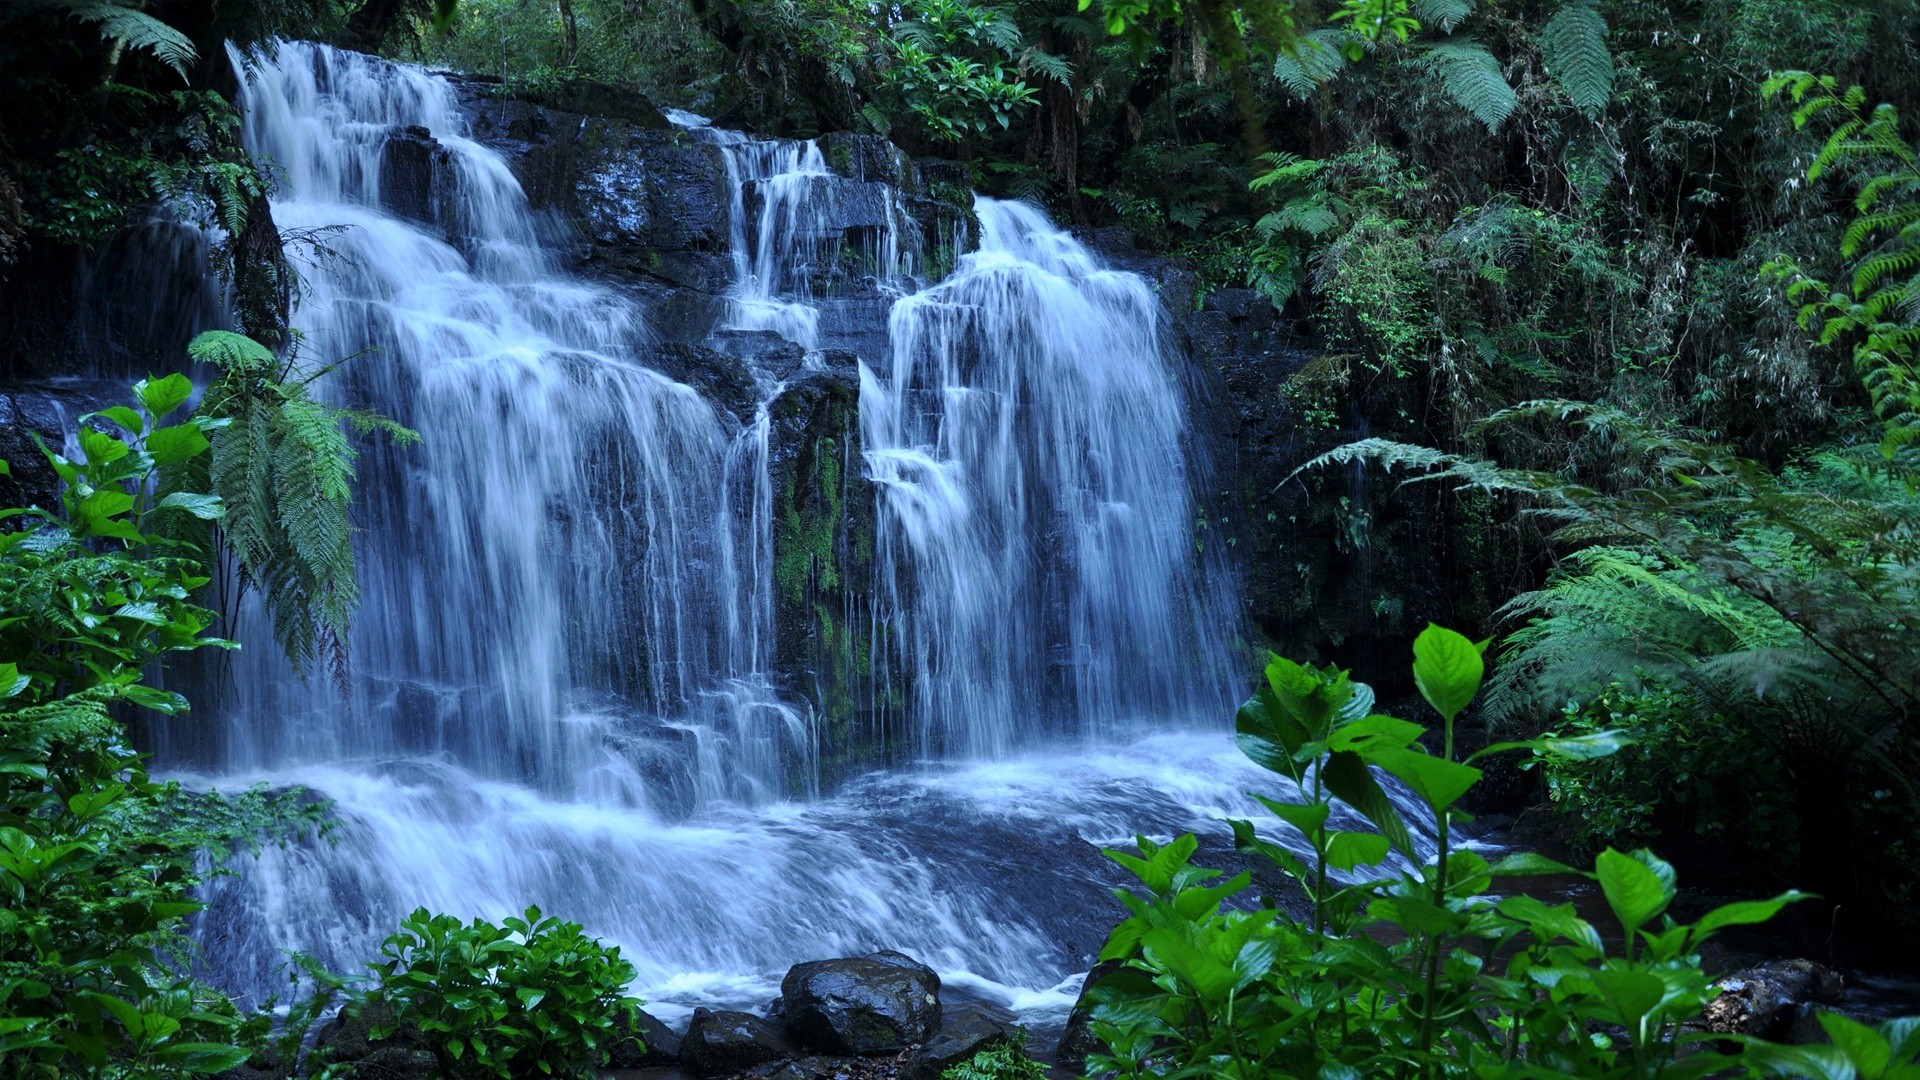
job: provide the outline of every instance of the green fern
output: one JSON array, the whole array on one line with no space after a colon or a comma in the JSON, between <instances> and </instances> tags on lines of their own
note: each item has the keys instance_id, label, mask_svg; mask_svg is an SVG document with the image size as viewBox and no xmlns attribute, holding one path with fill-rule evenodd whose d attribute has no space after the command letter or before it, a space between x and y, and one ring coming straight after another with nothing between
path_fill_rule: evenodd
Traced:
<instances>
[{"instance_id":1,"label":"green fern","mask_svg":"<svg viewBox=\"0 0 1920 1080\"><path fill-rule=\"evenodd\" d=\"M1473 0L1414 0L1413 11L1415 16L1423 26L1439 29L1443 33L1451 33L1473 10Z\"/></svg>"},{"instance_id":2,"label":"green fern","mask_svg":"<svg viewBox=\"0 0 1920 1080\"><path fill-rule=\"evenodd\" d=\"M105 0L65 0L57 5L74 18L97 26L103 37L122 42L127 48L148 52L185 80L198 56L191 40L184 34L151 15L134 8Z\"/></svg>"},{"instance_id":3,"label":"green fern","mask_svg":"<svg viewBox=\"0 0 1920 1080\"><path fill-rule=\"evenodd\" d=\"M416 438L413 432L381 417L320 402L310 395L311 376L295 379L282 372L280 358L250 338L227 331L208 331L193 340L190 356L223 372L209 388L200 412L224 423L213 432L208 487L226 500L227 512L220 526L225 544L237 558L245 585L260 590L271 614L276 636L288 657L302 670L323 662L337 678L344 675L345 643L358 598L349 510L356 453L345 431L383 432L404 443Z\"/></svg>"},{"instance_id":4,"label":"green fern","mask_svg":"<svg viewBox=\"0 0 1920 1080\"><path fill-rule=\"evenodd\" d=\"M1426 65L1440 80L1443 89L1448 96L1491 130L1495 129L1513 113L1518 103L1517 95L1503 73L1499 63L1484 47L1468 38L1438 42L1429 47L1424 58Z\"/></svg>"},{"instance_id":5,"label":"green fern","mask_svg":"<svg viewBox=\"0 0 1920 1080\"><path fill-rule=\"evenodd\" d=\"M1571 0L1559 7L1539 36L1545 66L1576 106L1589 114L1599 113L1612 97L1615 75L1614 63L1607 43L1608 25L1591 0Z\"/></svg>"},{"instance_id":6,"label":"green fern","mask_svg":"<svg viewBox=\"0 0 1920 1080\"><path fill-rule=\"evenodd\" d=\"M1318 87L1330 81L1344 69L1348 62L1346 52L1348 45L1359 40L1351 32L1343 29L1321 29L1305 35L1294 50L1280 50L1273 67L1273 75L1299 99L1304 100Z\"/></svg>"}]
</instances>

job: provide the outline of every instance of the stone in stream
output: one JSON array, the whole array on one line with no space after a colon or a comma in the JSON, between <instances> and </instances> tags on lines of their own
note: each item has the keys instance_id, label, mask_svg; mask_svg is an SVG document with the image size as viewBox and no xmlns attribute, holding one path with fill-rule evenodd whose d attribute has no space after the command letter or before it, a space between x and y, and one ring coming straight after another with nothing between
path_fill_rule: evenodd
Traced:
<instances>
[{"instance_id":1,"label":"stone in stream","mask_svg":"<svg viewBox=\"0 0 1920 1080\"><path fill-rule=\"evenodd\" d=\"M901 1080L938 1080L947 1068L968 1060L981 1051L1013 1038L1019 1029L1015 1014L1005 1008L984 1002L966 1002L944 1008L939 1028L920 1048L900 1074Z\"/></svg>"},{"instance_id":2,"label":"stone in stream","mask_svg":"<svg viewBox=\"0 0 1920 1080\"><path fill-rule=\"evenodd\" d=\"M1837 1001L1844 987L1843 977L1832 969L1804 958L1768 962L1731 974L1717 982L1721 993L1705 1007L1701 1020L1707 1031L1777 1039L1791 1035L1797 1018L1810 1013L1813 1003Z\"/></svg>"},{"instance_id":3,"label":"stone in stream","mask_svg":"<svg viewBox=\"0 0 1920 1080\"><path fill-rule=\"evenodd\" d=\"M1091 1005L1087 994L1103 978L1124 966L1124 961L1110 960L1096 965L1087 975L1054 1052L1054 1064L1067 1068L1078 1068L1089 1054L1101 1049L1091 1030Z\"/></svg>"},{"instance_id":4,"label":"stone in stream","mask_svg":"<svg viewBox=\"0 0 1920 1080\"><path fill-rule=\"evenodd\" d=\"M930 968L902 954L885 950L864 956L802 963L791 968L781 984L787 1032L808 1047L832 1053L867 1054L897 1051L925 1042L940 1026L939 978Z\"/></svg>"},{"instance_id":5,"label":"stone in stream","mask_svg":"<svg viewBox=\"0 0 1920 1080\"><path fill-rule=\"evenodd\" d=\"M681 1057L681 1038L661 1020L642 1010L637 1012L637 1022L630 1029L624 1018L616 1018L615 1024L620 1036L611 1049L608 1067L616 1069L630 1069L657 1066L669 1066L679 1064ZM639 1035L639 1045L627 1037L629 1034Z\"/></svg>"},{"instance_id":6,"label":"stone in stream","mask_svg":"<svg viewBox=\"0 0 1920 1080\"><path fill-rule=\"evenodd\" d=\"M680 1064L685 1071L695 1076L714 1076L753 1069L791 1056L791 1049L779 1027L770 1021L750 1013L696 1009L689 1027L680 1044Z\"/></svg>"}]
</instances>

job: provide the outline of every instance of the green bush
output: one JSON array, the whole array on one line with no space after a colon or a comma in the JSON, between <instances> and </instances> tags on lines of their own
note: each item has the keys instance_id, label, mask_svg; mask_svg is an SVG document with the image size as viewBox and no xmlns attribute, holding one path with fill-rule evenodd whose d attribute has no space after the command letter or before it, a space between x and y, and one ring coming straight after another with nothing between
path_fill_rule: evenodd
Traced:
<instances>
[{"instance_id":1,"label":"green bush","mask_svg":"<svg viewBox=\"0 0 1920 1080\"><path fill-rule=\"evenodd\" d=\"M1264 685L1237 716L1238 743L1251 759L1293 781L1301 801L1259 800L1310 843L1305 860L1235 821L1237 847L1269 861L1306 890L1314 911L1299 921L1268 905L1251 911L1227 907L1252 880L1191 865L1198 844L1190 834L1164 846L1140 837L1138 854L1107 852L1136 876L1144 890L1118 893L1134 915L1115 928L1100 958L1125 962L1091 990L1093 1028L1108 1050L1089 1059L1090 1070L1120 1077L1638 1077L1902 1075L1920 1053L1920 1021L1900 1021L1872 1031L1836 1015L1823 1018L1833 1046L1787 1047L1687 1029L1717 990L1701 966L1699 948L1722 928L1765 921L1802 894L1725 905L1686 925L1666 915L1676 893L1673 868L1648 851L1603 850L1588 873L1527 853L1492 862L1450 843L1459 800L1481 778L1474 759L1520 749L1554 762L1604 759L1625 741L1616 730L1496 745L1455 761L1453 723L1479 691L1485 646L1432 626L1415 641L1414 684L1443 719L1439 754L1422 747L1422 726L1372 712L1372 695L1340 670L1312 669L1272 656ZM1549 905L1525 894L1492 895L1494 879L1576 872L1595 880L1623 935L1616 949L1569 904ZM1437 852L1425 859L1375 773L1389 774L1419 798L1436 822ZM1334 829L1336 798L1372 825L1370 830Z\"/></svg>"},{"instance_id":2,"label":"green bush","mask_svg":"<svg viewBox=\"0 0 1920 1080\"><path fill-rule=\"evenodd\" d=\"M947 1068L942 1074L942 1080L1045 1080L1047 1073L1045 1067L1025 1053L1025 1032L1018 1032L1010 1039L981 1050L968 1060Z\"/></svg>"},{"instance_id":3,"label":"green bush","mask_svg":"<svg viewBox=\"0 0 1920 1080\"><path fill-rule=\"evenodd\" d=\"M637 973L618 951L584 935L580 925L547 917L531 906L522 918L508 918L498 925L477 918L469 923L417 908L382 945L383 961L372 964L377 980L361 1002L386 1006L390 1019L371 1030L373 1039L388 1039L401 1032L420 1032L447 1077L590 1077L607 1062L618 1039L633 1039L640 1001L624 993Z\"/></svg>"},{"instance_id":4,"label":"green bush","mask_svg":"<svg viewBox=\"0 0 1920 1080\"><path fill-rule=\"evenodd\" d=\"M242 1016L224 996L183 976L184 919L202 908L192 890L234 845L255 843L263 829L305 829L324 811L257 791L229 800L150 780L112 710L138 707L168 715L186 711L183 698L143 683L143 672L168 653L231 645L207 634L215 615L192 599L207 580L204 551L163 537L169 519L213 520L225 510L218 498L168 484L168 475L207 453L209 420L164 424L193 393L187 378L176 375L135 385L135 402L81 417L76 458L45 451L64 484L59 508L0 510L0 517L29 527L0 534L0 1070L0 1077L180 1076L219 1072L244 1060Z\"/></svg>"}]
</instances>

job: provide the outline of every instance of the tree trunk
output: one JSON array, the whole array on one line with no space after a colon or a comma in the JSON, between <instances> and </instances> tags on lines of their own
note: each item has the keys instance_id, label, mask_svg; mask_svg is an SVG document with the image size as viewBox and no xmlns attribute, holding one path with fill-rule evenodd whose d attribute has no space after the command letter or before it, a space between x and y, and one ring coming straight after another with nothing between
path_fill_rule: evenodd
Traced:
<instances>
[{"instance_id":1,"label":"tree trunk","mask_svg":"<svg viewBox=\"0 0 1920 1080\"><path fill-rule=\"evenodd\" d=\"M579 45L576 18L571 0L558 0L558 5L562 28L562 54L560 59L562 68L571 68L576 62Z\"/></svg>"}]
</instances>

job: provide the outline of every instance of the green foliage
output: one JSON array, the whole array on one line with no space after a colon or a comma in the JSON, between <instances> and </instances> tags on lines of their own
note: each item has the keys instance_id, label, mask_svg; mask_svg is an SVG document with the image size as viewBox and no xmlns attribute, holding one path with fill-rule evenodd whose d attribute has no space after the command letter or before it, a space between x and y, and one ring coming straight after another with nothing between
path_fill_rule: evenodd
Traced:
<instances>
[{"instance_id":1,"label":"green foliage","mask_svg":"<svg viewBox=\"0 0 1920 1080\"><path fill-rule=\"evenodd\" d=\"M1901 133L1899 111L1887 103L1864 115L1865 92L1856 85L1842 92L1834 78L1790 71L1766 82L1769 95L1785 89L1794 105L1793 122L1798 129L1820 116L1836 113L1842 116L1807 170L1809 182L1836 168L1860 174L1854 217L1840 241L1840 255L1854 263L1850 285L1844 291L1810 274L1785 255L1767 264L1769 273L1785 284L1789 299L1804 301L1797 317L1801 326L1814 330L1823 345L1851 339L1854 367L1884 428L1881 450L1888 458L1904 457L1909 468L1920 465L1920 375L1916 374L1915 351L1920 342L1920 321L1913 317L1920 292L1920 157Z\"/></svg>"},{"instance_id":2,"label":"green foliage","mask_svg":"<svg viewBox=\"0 0 1920 1080\"><path fill-rule=\"evenodd\" d=\"M1499 63L1483 46L1470 40L1460 39L1435 43L1426 53L1426 62L1439 79L1448 96L1492 131L1508 118L1518 106L1518 98L1513 88L1507 81Z\"/></svg>"},{"instance_id":3,"label":"green foliage","mask_svg":"<svg viewBox=\"0 0 1920 1080\"><path fill-rule=\"evenodd\" d=\"M144 683L142 673L166 653L231 644L205 636L214 615L190 599L203 583L200 553L156 532L169 518L216 519L223 509L218 498L180 489L158 496L156 487L206 453L211 422L199 417L167 426L193 389L182 376L137 383L133 402L80 418L79 458L44 451L64 483L60 508L0 511L0 519L21 520L30 527L0 537L0 837L0 1077L168 1077L217 1073L243 1062L242 1016L223 996L180 973L184 919L202 908L192 889L229 852L267 835L280 840L316 825L324 810L257 790L235 798L185 792L177 783L152 782L109 709L122 703L170 715L186 710L183 698Z\"/></svg>"},{"instance_id":4,"label":"green foliage","mask_svg":"<svg viewBox=\"0 0 1920 1080\"><path fill-rule=\"evenodd\" d=\"M185 80L189 69L198 58L191 40L179 31L136 7L107 0L53 0L53 6L79 21L97 26L102 36L135 50L148 52Z\"/></svg>"},{"instance_id":5,"label":"green foliage","mask_svg":"<svg viewBox=\"0 0 1920 1080\"><path fill-rule=\"evenodd\" d=\"M1570 0L1557 10L1540 33L1540 47L1548 69L1575 105L1589 114L1601 111L1612 97L1616 74L1613 59L1607 44L1608 26L1593 0Z\"/></svg>"},{"instance_id":6,"label":"green foliage","mask_svg":"<svg viewBox=\"0 0 1920 1080\"><path fill-rule=\"evenodd\" d=\"M1038 92L1017 76L1012 64L1024 44L1021 29L1004 9L960 0L914 0L900 9L906 17L892 25L893 61L884 71L881 85L899 98L905 109L936 141L954 143L989 132L989 124L1005 130L1019 111L1034 104ZM1057 79L1064 68L1064 62L1050 56L1046 65ZM882 121L882 134L891 130L890 122Z\"/></svg>"},{"instance_id":7,"label":"green foliage","mask_svg":"<svg viewBox=\"0 0 1920 1080\"><path fill-rule=\"evenodd\" d=\"M1046 1080L1047 1072L1045 1066L1028 1056L1025 1051L1025 1033L1020 1031L1010 1038L983 1049L967 1060L946 1069L941 1074L942 1080Z\"/></svg>"},{"instance_id":8,"label":"green foliage","mask_svg":"<svg viewBox=\"0 0 1920 1080\"><path fill-rule=\"evenodd\" d=\"M420 1033L438 1060L442 1076L515 1078L545 1076L591 1078L607 1062L617 1039L634 1039L640 1001L624 994L636 971L618 952L583 934L581 927L528 908L523 918L509 918L497 925L477 918L464 924L454 917L416 909L382 945L382 960L372 965L376 980L359 1001L386 1007L390 1019L374 1027L369 1037L380 1041L403 1031Z\"/></svg>"},{"instance_id":9,"label":"green foliage","mask_svg":"<svg viewBox=\"0 0 1920 1080\"><path fill-rule=\"evenodd\" d=\"M1190 864L1197 845L1191 834L1164 846L1140 837L1138 854L1107 852L1135 876L1141 889L1117 891L1132 913L1112 934L1101 958L1125 963L1090 989L1094 1027L1107 1049L1088 1060L1089 1073L1122 1077L1611 1077L1871 1074L1910 1049L1911 1019L1874 1033L1839 1017L1825 1020L1834 1042L1824 1047L1787 1047L1708 1035L1687 1027L1716 992L1698 957L1702 945L1727 927L1765 922L1802 894L1724 905L1687 924L1667 914L1677 892L1672 868L1648 851L1602 851L1588 874L1531 854L1509 855L1496 864L1447 844L1452 805L1479 772L1452 756L1453 722L1482 679L1480 647L1452 632L1430 627L1415 646L1415 682L1443 719L1441 754L1421 749L1421 726L1373 713L1371 696L1343 672L1270 659L1264 685L1240 712L1240 745L1255 761L1292 780L1300 801L1260 800L1308 842L1309 861L1258 835L1249 822L1233 823L1239 848L1269 861L1304 888L1314 907L1310 925L1270 907L1231 907L1250 881ZM1594 880L1622 931L1617 951L1570 904L1550 905L1524 894L1488 895L1493 879L1579 872ZM1418 795L1440 828L1432 858L1393 863L1390 852L1409 853L1405 824L1369 775L1368 765L1393 773ZM1542 760L1598 760L1621 748L1618 732L1573 739L1540 739L1488 747L1476 756L1524 749ZM1369 820L1376 832L1335 829L1336 797Z\"/></svg>"},{"instance_id":10,"label":"green foliage","mask_svg":"<svg viewBox=\"0 0 1920 1080\"><path fill-rule=\"evenodd\" d=\"M203 482L223 499L226 511L219 523L219 540L235 555L246 584L260 590L272 616L276 635L288 657L302 670L319 661L339 676L344 672L346 635L358 597L349 513L355 451L347 437L347 429L382 432L404 443L417 438L413 432L371 413L331 405L314 397L312 384L329 369L299 371L253 339L227 331L204 331L188 348L192 358L219 370L197 412L214 428Z\"/></svg>"}]
</instances>

